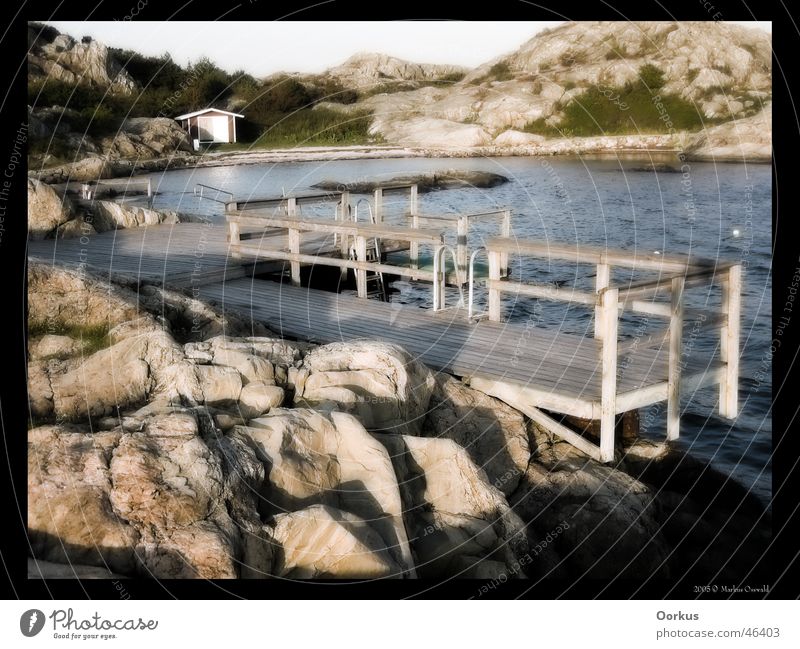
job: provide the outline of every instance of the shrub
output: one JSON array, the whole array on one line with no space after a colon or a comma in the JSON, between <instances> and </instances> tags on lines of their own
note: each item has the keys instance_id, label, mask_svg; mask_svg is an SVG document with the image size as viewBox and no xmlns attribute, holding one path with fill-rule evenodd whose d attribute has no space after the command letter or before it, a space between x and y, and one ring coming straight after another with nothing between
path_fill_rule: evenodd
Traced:
<instances>
[{"instance_id":1,"label":"shrub","mask_svg":"<svg viewBox=\"0 0 800 649\"><path fill-rule=\"evenodd\" d=\"M503 62L498 62L491 67L489 71L488 76L491 80L502 81L512 80L513 75L507 63Z\"/></svg>"},{"instance_id":2,"label":"shrub","mask_svg":"<svg viewBox=\"0 0 800 649\"><path fill-rule=\"evenodd\" d=\"M311 105L316 99L315 95L304 85L292 77L284 76L277 78L262 86L257 95L243 110L251 121L264 125L274 124L283 114L290 113Z\"/></svg>"},{"instance_id":3,"label":"shrub","mask_svg":"<svg viewBox=\"0 0 800 649\"><path fill-rule=\"evenodd\" d=\"M666 81L663 72L657 67L651 64L645 64L639 68L639 82L644 85L645 88L651 91L655 91L664 86Z\"/></svg>"}]
</instances>

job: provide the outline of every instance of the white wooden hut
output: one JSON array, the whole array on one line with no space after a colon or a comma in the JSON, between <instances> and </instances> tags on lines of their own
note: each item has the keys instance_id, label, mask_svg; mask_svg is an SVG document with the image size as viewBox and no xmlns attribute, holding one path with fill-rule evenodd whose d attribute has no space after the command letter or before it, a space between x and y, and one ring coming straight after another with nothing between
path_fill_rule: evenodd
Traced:
<instances>
[{"instance_id":1,"label":"white wooden hut","mask_svg":"<svg viewBox=\"0 0 800 649\"><path fill-rule=\"evenodd\" d=\"M187 132L192 142L207 143L227 143L236 142L236 118L244 118L244 115L213 108L208 108L181 115L175 118Z\"/></svg>"}]
</instances>

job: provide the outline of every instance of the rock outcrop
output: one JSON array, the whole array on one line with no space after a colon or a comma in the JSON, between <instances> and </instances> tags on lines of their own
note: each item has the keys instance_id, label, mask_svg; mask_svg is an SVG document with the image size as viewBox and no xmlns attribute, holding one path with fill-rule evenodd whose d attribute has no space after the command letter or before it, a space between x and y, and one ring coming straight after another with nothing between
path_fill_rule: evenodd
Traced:
<instances>
[{"instance_id":1,"label":"rock outcrop","mask_svg":"<svg viewBox=\"0 0 800 649\"><path fill-rule=\"evenodd\" d=\"M173 224L181 222L181 218L177 212L168 210L155 210L150 208L104 200L92 201L91 209L92 213L92 224L97 232L103 232L116 229L140 227L149 225L164 224Z\"/></svg>"},{"instance_id":2,"label":"rock outcrop","mask_svg":"<svg viewBox=\"0 0 800 649\"><path fill-rule=\"evenodd\" d=\"M122 67L110 54L107 46L86 36L79 42L68 35L59 33L51 27L31 22L28 26L28 78L34 80L45 78L71 84L84 83L103 88L107 88L112 92L127 94L134 92L137 87L135 82Z\"/></svg>"},{"instance_id":3,"label":"rock outcrop","mask_svg":"<svg viewBox=\"0 0 800 649\"><path fill-rule=\"evenodd\" d=\"M468 70L460 66L441 64L422 64L414 63L383 54L361 52L352 56L340 65L328 69L324 74L337 80L344 86L350 88L366 88L380 85L395 81L434 81L462 76Z\"/></svg>"},{"instance_id":4,"label":"rock outcrop","mask_svg":"<svg viewBox=\"0 0 800 649\"><path fill-rule=\"evenodd\" d=\"M487 561L505 567L512 565L527 552L527 543L522 522L510 508L502 493L490 484L485 473L474 464L464 449L452 440L381 434L381 439L390 452L403 493L406 521L420 576L440 578L450 573L463 577L475 576L474 566Z\"/></svg>"},{"instance_id":5,"label":"rock outcrop","mask_svg":"<svg viewBox=\"0 0 800 649\"><path fill-rule=\"evenodd\" d=\"M346 112L366 110L374 112L373 132L382 135L387 141L407 146L460 150L476 147L529 147L540 143L520 132L530 123L542 120L552 127L563 119L565 107L591 87L614 89L639 79L639 71L648 64L663 72L665 84L653 94L676 94L695 104L703 117L719 120L750 117L760 110L771 95L771 40L767 32L722 22L580 22L570 22L539 33L514 52L483 64L455 83L371 95L352 105L326 103L325 107ZM551 153L555 151L528 149L527 153Z\"/></svg>"},{"instance_id":6,"label":"rock outcrop","mask_svg":"<svg viewBox=\"0 0 800 649\"><path fill-rule=\"evenodd\" d=\"M68 198L59 196L49 185L34 179L29 178L27 183L28 197L28 227L29 237L34 240L38 240L54 235L58 228L68 222L73 216L73 207Z\"/></svg>"},{"instance_id":7,"label":"rock outcrop","mask_svg":"<svg viewBox=\"0 0 800 649\"><path fill-rule=\"evenodd\" d=\"M352 342L348 343L334 343L319 347L306 356L303 366L309 373L296 397L299 402L317 407L330 403L343 410L357 415L368 429L402 433L418 433L421 429L435 381L432 372L403 349L393 344L372 342Z\"/></svg>"},{"instance_id":8,"label":"rock outcrop","mask_svg":"<svg viewBox=\"0 0 800 649\"><path fill-rule=\"evenodd\" d=\"M490 483L506 495L513 492L528 467L531 452L529 447L528 434L524 418L520 413L501 401L464 385L459 381L447 375L440 374L436 378L436 387L431 398L422 432L426 437L451 439L465 450L476 465L486 472Z\"/></svg>"},{"instance_id":9,"label":"rock outcrop","mask_svg":"<svg viewBox=\"0 0 800 649\"><path fill-rule=\"evenodd\" d=\"M737 119L706 129L692 138L686 150L690 158L701 160L730 161L770 161L772 157L772 106L770 102L762 111L752 117Z\"/></svg>"},{"instance_id":10,"label":"rock outcrop","mask_svg":"<svg viewBox=\"0 0 800 649\"><path fill-rule=\"evenodd\" d=\"M141 294L33 263L31 267L31 312L40 318L47 314L107 329L107 347L93 352L71 335L48 334L32 343L29 370L30 407L35 420L28 432L28 520L32 578L249 578L314 579L473 578L497 585L512 579L661 579L684 573L687 564L701 584L715 577L731 581L752 570L753 557L762 557L770 541L769 512L741 486L665 443L627 440L616 466L601 465L527 420L512 408L447 376L437 377L400 348L382 343L352 342L317 347L266 336L222 336L225 326L209 307L208 338L177 340L181 319L202 309L169 293L144 286Z\"/></svg>"},{"instance_id":11,"label":"rock outcrop","mask_svg":"<svg viewBox=\"0 0 800 649\"><path fill-rule=\"evenodd\" d=\"M402 574L400 567L393 561L383 539L367 522L355 515L324 505L313 505L305 509L276 516L270 533L276 555L275 576L296 579L366 579L396 577Z\"/></svg>"},{"instance_id":12,"label":"rock outcrop","mask_svg":"<svg viewBox=\"0 0 800 649\"><path fill-rule=\"evenodd\" d=\"M236 578L239 574L238 561L244 557L248 565L269 569L272 553L264 535L260 535L260 552L252 542L246 557L237 523L229 516L225 496L225 483L220 455L199 437L196 417L187 411L151 416L139 432L126 432L120 428L100 433L76 427L52 426L33 429L29 436L29 502L28 521L34 557L48 561L101 567L130 576L135 574L158 578Z\"/></svg>"},{"instance_id":13,"label":"rock outcrop","mask_svg":"<svg viewBox=\"0 0 800 649\"><path fill-rule=\"evenodd\" d=\"M510 181L507 177L492 172L451 169L437 172L395 176L389 179L371 180L361 180L345 183L333 180L325 180L315 183L312 187L329 191L340 191L345 188L352 193L363 194L370 193L383 186L392 186L408 184L416 184L420 193L438 190L469 187L489 188L498 186Z\"/></svg>"},{"instance_id":14,"label":"rock outcrop","mask_svg":"<svg viewBox=\"0 0 800 649\"><path fill-rule=\"evenodd\" d=\"M263 493L262 513L274 515L297 511L312 505L326 505L359 517L379 535L393 562L405 572L413 574L414 566L403 520L403 507L391 460L385 448L369 434L355 417L341 412L323 413L307 409L275 409L267 416L250 421L247 428L236 429L250 438L258 455L269 469Z\"/></svg>"}]
</instances>

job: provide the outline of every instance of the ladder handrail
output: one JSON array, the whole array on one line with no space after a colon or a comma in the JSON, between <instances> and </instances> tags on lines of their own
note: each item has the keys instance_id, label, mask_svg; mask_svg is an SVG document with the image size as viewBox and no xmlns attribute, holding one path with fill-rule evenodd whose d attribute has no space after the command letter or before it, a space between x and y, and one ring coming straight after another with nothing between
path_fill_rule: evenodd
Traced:
<instances>
[{"instance_id":1,"label":"ladder handrail","mask_svg":"<svg viewBox=\"0 0 800 649\"><path fill-rule=\"evenodd\" d=\"M454 267L457 271L457 257L455 252L452 247L445 244L440 244L436 249L434 256L433 307L433 311L440 311L445 309L445 287L446 273L444 253L449 252L453 261ZM464 303L463 290L459 282L458 286L460 297L458 306L463 307Z\"/></svg>"},{"instance_id":2,"label":"ladder handrail","mask_svg":"<svg viewBox=\"0 0 800 649\"><path fill-rule=\"evenodd\" d=\"M229 191L224 190L220 188L201 183L196 183L193 189L193 194L198 197L198 187L200 188L199 197L200 199L207 198L210 200L221 203L228 203L229 201L222 200L218 198L218 194L226 194L232 198L233 198L233 193ZM213 190L217 192L217 196L213 198L203 196L203 188Z\"/></svg>"},{"instance_id":3,"label":"ladder handrail","mask_svg":"<svg viewBox=\"0 0 800 649\"><path fill-rule=\"evenodd\" d=\"M488 314L488 312L481 313L476 316L473 315L474 299L474 265L478 254L482 252L488 255L487 249L483 246L481 246L474 250L470 256L469 269L468 298L468 319L470 320L474 317L480 317Z\"/></svg>"}]
</instances>

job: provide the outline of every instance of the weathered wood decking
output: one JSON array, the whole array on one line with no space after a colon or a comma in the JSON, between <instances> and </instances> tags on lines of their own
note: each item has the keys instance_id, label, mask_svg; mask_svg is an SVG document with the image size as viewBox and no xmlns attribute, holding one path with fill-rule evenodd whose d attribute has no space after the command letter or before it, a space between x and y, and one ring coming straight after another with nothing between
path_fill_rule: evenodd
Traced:
<instances>
[{"instance_id":1,"label":"weathered wood decking","mask_svg":"<svg viewBox=\"0 0 800 649\"><path fill-rule=\"evenodd\" d=\"M36 241L28 241L28 257L70 268L86 267L111 279L124 279L162 285L169 288L182 288L243 277L262 272L277 272L283 268L283 262L233 258L228 245L228 230L225 224L208 222L149 226L90 235L84 238ZM312 234L304 239L302 251L310 255L325 256L339 253L339 246L329 234ZM258 245L278 250L289 248L287 231L275 230L267 233L261 231ZM384 241L384 251L401 251L408 248L398 242Z\"/></svg>"},{"instance_id":2,"label":"weathered wood decking","mask_svg":"<svg viewBox=\"0 0 800 649\"><path fill-rule=\"evenodd\" d=\"M614 460L614 421L617 414L667 400L667 436L675 440L679 431L681 393L710 385L720 385L720 413L733 418L737 409L740 267L664 256L655 261L624 252L567 245L556 246L502 237L485 242L489 265L488 294L489 320L475 322L461 309L444 309L445 277L441 234L437 230L346 222L305 220L293 215L277 217L228 212L228 224L202 223L152 226L93 235L85 239L29 242L29 256L65 267L88 267L101 275L176 288L191 288L194 295L265 323L283 336L319 342L361 339L381 340L399 344L432 368L468 379L474 387L504 400L597 459L608 462ZM403 274L434 283L433 311L301 287L300 263L355 271L359 295L365 295L365 280L368 270ZM583 305L595 313L594 335L578 336L518 323L502 322L502 293L529 296ZM708 316L707 324L720 329L720 358L682 358L683 292L698 283L719 283L723 289L721 314ZM579 291L510 280L505 272L509 254L544 256L597 267L595 291ZM413 241L437 249L433 272L367 260L365 240L375 236L387 251L387 236L396 236L389 249L407 249ZM618 339L619 313L628 310L666 318L667 330L630 344ZM537 408L601 421L600 447L560 425ZM611 286L611 267L643 268L658 273L657 279L619 287ZM291 268L291 284L253 278L255 273L281 270ZM459 284L464 280L463 255L454 254ZM355 259L345 256L354 243Z\"/></svg>"},{"instance_id":3,"label":"weathered wood decking","mask_svg":"<svg viewBox=\"0 0 800 649\"><path fill-rule=\"evenodd\" d=\"M467 322L463 310L446 310L435 314L427 309L377 301L263 280L239 279L223 283L206 285L200 288L202 298L216 303L221 307L265 323L281 335L322 343L359 339L381 340L402 346L432 368L467 378L481 377L510 383L536 395L540 406L560 412L568 401L575 408L569 412L581 417L597 418L597 406L601 393L602 368L600 358L601 343L595 339L511 323ZM650 386L662 386L666 397L665 377L668 371L668 349L637 349L626 356L626 367L616 370L619 394L631 393L629 402L635 398L632 393ZM688 364L684 371L684 384L705 384L715 378L720 364ZM623 397L621 413L632 408L625 406Z\"/></svg>"}]
</instances>

